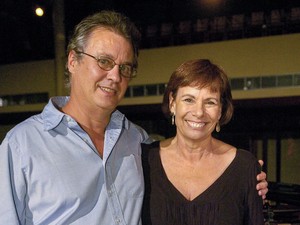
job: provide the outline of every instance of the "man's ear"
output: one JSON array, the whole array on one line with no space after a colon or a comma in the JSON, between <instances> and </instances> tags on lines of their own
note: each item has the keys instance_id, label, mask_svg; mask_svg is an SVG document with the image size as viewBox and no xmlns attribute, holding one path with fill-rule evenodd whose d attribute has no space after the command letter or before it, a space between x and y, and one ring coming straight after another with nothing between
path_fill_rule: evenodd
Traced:
<instances>
[{"instance_id":1,"label":"man's ear","mask_svg":"<svg viewBox=\"0 0 300 225\"><path fill-rule=\"evenodd\" d=\"M67 64L69 72L70 72L72 75L75 69L75 67L78 61L78 58L76 52L73 50L69 52L68 57L68 64Z\"/></svg>"}]
</instances>

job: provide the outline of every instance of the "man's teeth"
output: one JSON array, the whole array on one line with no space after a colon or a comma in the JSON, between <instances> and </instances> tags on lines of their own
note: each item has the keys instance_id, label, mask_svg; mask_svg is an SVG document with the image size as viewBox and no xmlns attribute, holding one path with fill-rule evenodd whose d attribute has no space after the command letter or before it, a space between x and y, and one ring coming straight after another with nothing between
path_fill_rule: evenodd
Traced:
<instances>
[{"instance_id":1,"label":"man's teeth","mask_svg":"<svg viewBox=\"0 0 300 225\"><path fill-rule=\"evenodd\" d=\"M187 122L189 123L191 127L198 128L202 127L206 124L205 123L201 123L191 122Z\"/></svg>"},{"instance_id":2,"label":"man's teeth","mask_svg":"<svg viewBox=\"0 0 300 225\"><path fill-rule=\"evenodd\" d=\"M101 89L107 92L114 92L114 90L109 88L103 87L101 87Z\"/></svg>"}]
</instances>

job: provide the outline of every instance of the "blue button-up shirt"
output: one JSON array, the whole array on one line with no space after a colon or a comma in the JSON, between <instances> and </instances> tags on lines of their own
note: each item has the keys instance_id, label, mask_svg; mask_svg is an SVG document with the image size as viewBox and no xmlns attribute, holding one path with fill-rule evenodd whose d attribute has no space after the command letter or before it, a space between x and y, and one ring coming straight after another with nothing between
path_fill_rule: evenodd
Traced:
<instances>
[{"instance_id":1,"label":"blue button-up shirt","mask_svg":"<svg viewBox=\"0 0 300 225\"><path fill-rule=\"evenodd\" d=\"M29 224L66 224L111 225L115 224L130 225L141 224L141 210L144 192L144 184L141 160L141 150L140 143L148 141L148 136L144 130L127 120L123 114L118 111L113 112L105 133L103 160L99 155L89 136L71 117L59 111L56 107L61 107L68 101L68 97L56 97L51 99L41 114L35 115L19 124L7 134L0 147L0 225Z\"/></svg>"}]
</instances>

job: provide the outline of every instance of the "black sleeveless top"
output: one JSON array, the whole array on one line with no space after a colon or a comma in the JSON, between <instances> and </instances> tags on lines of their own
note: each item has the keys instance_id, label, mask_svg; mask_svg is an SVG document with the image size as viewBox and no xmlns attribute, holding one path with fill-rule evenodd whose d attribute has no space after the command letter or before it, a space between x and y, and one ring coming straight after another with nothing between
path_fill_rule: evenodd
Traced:
<instances>
[{"instance_id":1,"label":"black sleeveless top","mask_svg":"<svg viewBox=\"0 0 300 225\"><path fill-rule=\"evenodd\" d=\"M224 172L211 186L192 201L187 200L172 184L168 179L162 166L159 151L159 142L155 142L150 145L142 145L143 149L142 154L145 183L145 194L142 215L143 225L263 225L263 205L262 200L256 189L257 180L256 176L260 171L260 166L256 158L249 152L238 148L236 156L232 162Z\"/></svg>"}]
</instances>

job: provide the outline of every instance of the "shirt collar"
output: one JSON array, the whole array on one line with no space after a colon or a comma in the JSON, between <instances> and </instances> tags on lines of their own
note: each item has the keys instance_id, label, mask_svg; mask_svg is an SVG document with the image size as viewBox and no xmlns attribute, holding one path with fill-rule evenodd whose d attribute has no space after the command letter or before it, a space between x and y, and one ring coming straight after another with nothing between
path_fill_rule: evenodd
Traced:
<instances>
[{"instance_id":1,"label":"shirt collar","mask_svg":"<svg viewBox=\"0 0 300 225\"><path fill-rule=\"evenodd\" d=\"M126 119L125 115L120 112L121 111L116 110L112 113L111 117L108 127L113 129L114 128L125 127L123 128L128 129L129 125L129 121Z\"/></svg>"},{"instance_id":2,"label":"shirt collar","mask_svg":"<svg viewBox=\"0 0 300 225\"><path fill-rule=\"evenodd\" d=\"M61 108L69 101L70 97L68 96L59 96L50 98L48 103L45 107L42 113L42 118L44 121L44 127L46 131L53 129L58 126L66 114L65 114L58 109ZM111 118L107 129L113 129L121 127L123 127L126 129L130 128L129 127L129 122L126 118L124 114L117 110L116 110L112 113Z\"/></svg>"},{"instance_id":3,"label":"shirt collar","mask_svg":"<svg viewBox=\"0 0 300 225\"><path fill-rule=\"evenodd\" d=\"M60 108L66 104L69 99L69 97L51 97L47 105L45 107L41 115L44 122L44 129L48 131L49 130L54 129L61 121L65 114L60 111L59 108Z\"/></svg>"}]
</instances>

